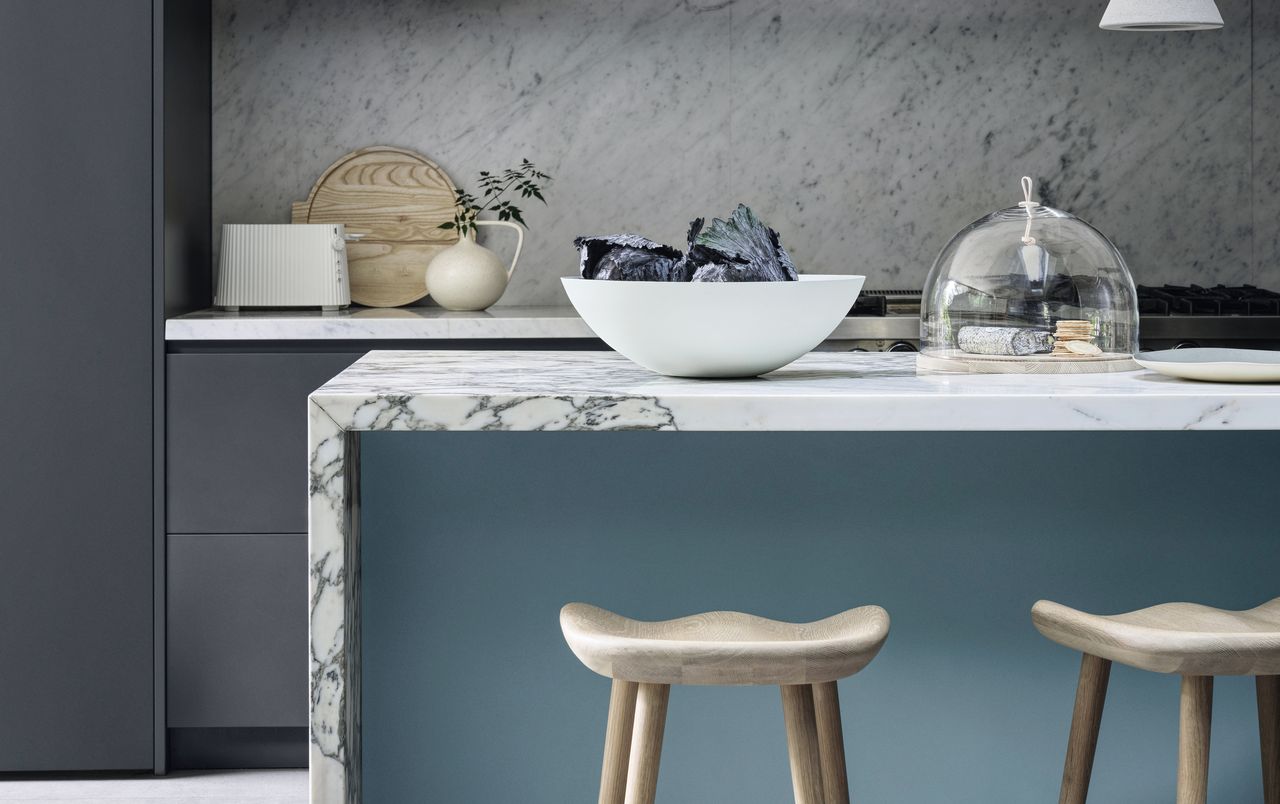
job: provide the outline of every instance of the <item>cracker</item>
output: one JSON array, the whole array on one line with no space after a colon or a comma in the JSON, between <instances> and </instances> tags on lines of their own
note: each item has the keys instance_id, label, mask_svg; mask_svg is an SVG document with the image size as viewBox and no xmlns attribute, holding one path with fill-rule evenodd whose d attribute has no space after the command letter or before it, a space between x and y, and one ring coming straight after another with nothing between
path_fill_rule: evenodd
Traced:
<instances>
[{"instance_id":1,"label":"cracker","mask_svg":"<svg viewBox=\"0 0 1280 804\"><path fill-rule=\"evenodd\" d=\"M1102 354L1102 349L1095 344L1083 341L1071 341L1066 343L1066 348L1076 355L1083 356L1096 356Z\"/></svg>"}]
</instances>

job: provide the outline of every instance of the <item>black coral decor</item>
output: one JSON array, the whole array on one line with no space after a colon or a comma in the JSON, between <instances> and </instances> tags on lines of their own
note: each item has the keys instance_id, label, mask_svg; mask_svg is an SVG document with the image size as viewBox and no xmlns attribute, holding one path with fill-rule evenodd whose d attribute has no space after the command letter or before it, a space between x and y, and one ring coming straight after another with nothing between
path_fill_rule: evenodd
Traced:
<instances>
[{"instance_id":1,"label":"black coral decor","mask_svg":"<svg viewBox=\"0 0 1280 804\"><path fill-rule=\"evenodd\" d=\"M579 248L581 257L580 271L582 278L593 279L643 281L674 281L673 272L677 265L683 262L683 254L677 249L654 242L638 235L622 234L610 236L580 237L575 240L575 246Z\"/></svg>"},{"instance_id":2,"label":"black coral decor","mask_svg":"<svg viewBox=\"0 0 1280 804\"><path fill-rule=\"evenodd\" d=\"M695 219L690 225L687 255L677 249L631 234L577 238L574 243L580 251L580 273L583 278L612 280L721 282L796 281L799 275L789 255L781 245L778 233L759 220L750 208L740 204L728 220L714 219L704 227L704 218Z\"/></svg>"}]
</instances>

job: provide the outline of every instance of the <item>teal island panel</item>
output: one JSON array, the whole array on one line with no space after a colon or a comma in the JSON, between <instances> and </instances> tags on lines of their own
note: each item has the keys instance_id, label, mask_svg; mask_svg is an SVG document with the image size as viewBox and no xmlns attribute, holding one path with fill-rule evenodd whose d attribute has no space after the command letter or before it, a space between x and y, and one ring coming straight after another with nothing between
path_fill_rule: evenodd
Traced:
<instances>
[{"instance_id":1,"label":"teal island panel","mask_svg":"<svg viewBox=\"0 0 1280 804\"><path fill-rule=\"evenodd\" d=\"M413 801L557 803L594 801L610 683L581 666L562 641L556 616L562 603L580 599L639 618L660 619L702 610L737 609L782 619L809 620L869 602L888 608L894 626L881 656L840 687L852 796L862 803L1019 804L1055 801L1080 657L1038 636L1028 610L1040 597L1103 613L1183 599L1242 609L1280 594L1278 515L1280 433L370 433L362 434L363 778L366 804ZM777 688L689 688L672 693L658 801L776 804L792 795ZM1132 804L1168 804L1175 786L1178 679L1116 666L1112 676L1090 798ZM1262 799L1252 679L1224 678L1216 686L1210 798L1219 802Z\"/></svg>"}]
</instances>

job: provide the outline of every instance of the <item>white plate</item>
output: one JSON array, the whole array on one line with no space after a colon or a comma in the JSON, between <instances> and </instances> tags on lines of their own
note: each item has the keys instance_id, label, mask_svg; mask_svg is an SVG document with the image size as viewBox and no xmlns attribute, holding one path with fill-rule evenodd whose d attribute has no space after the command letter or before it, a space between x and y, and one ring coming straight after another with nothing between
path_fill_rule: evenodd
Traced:
<instances>
[{"instance_id":1,"label":"white plate","mask_svg":"<svg viewBox=\"0 0 1280 804\"><path fill-rule=\"evenodd\" d=\"M641 366L660 374L682 377L725 378L757 376L786 365L818 345L843 321L859 292L865 277L837 275L801 275L798 281L749 282L675 282L588 280L574 277L561 279L568 297L587 325L609 346Z\"/></svg>"},{"instance_id":2,"label":"white plate","mask_svg":"<svg viewBox=\"0 0 1280 804\"><path fill-rule=\"evenodd\" d=\"M1144 367L1173 377L1212 382L1280 382L1280 351L1216 348L1188 348L1182 349L1138 353L1133 359Z\"/></svg>"}]
</instances>

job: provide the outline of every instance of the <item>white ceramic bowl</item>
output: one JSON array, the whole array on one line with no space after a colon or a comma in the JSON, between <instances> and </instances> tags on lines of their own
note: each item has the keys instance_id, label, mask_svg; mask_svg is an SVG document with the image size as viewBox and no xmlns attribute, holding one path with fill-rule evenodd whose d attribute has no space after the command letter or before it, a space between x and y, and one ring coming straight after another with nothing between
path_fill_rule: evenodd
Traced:
<instances>
[{"instance_id":1,"label":"white ceramic bowl","mask_svg":"<svg viewBox=\"0 0 1280 804\"><path fill-rule=\"evenodd\" d=\"M561 280L572 304L590 328L613 349L647 369L669 376L707 378L752 377L786 365L821 343L847 315L863 285L864 276L803 275L795 282L690 283L595 280L567 277Z\"/></svg>"}]
</instances>

